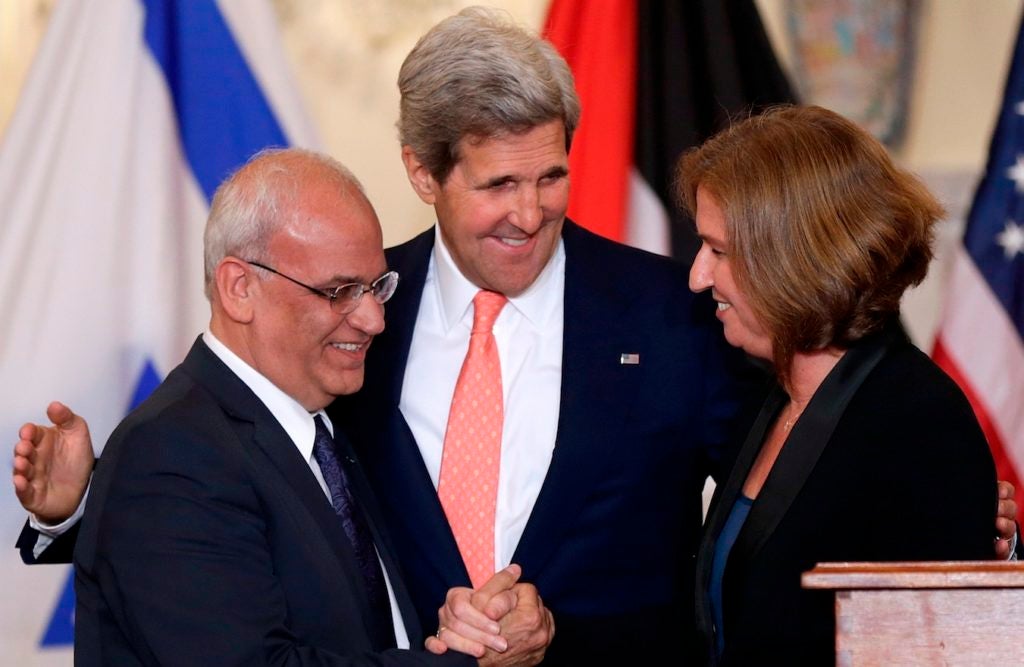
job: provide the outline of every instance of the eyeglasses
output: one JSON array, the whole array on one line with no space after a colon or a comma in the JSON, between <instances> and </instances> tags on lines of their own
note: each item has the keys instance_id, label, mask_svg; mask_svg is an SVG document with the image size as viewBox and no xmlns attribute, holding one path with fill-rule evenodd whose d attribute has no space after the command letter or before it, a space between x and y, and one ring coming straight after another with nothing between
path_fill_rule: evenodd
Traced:
<instances>
[{"instance_id":1,"label":"eyeglasses","mask_svg":"<svg viewBox=\"0 0 1024 667\"><path fill-rule=\"evenodd\" d=\"M328 300L332 309L339 314L346 314L355 310L364 294L369 292L378 304L384 304L392 297L399 281L399 274L395 271L388 271L376 279L369 285L354 282L345 284L329 289L318 289L297 280L269 266L249 260L243 260L249 264L275 274Z\"/></svg>"}]
</instances>

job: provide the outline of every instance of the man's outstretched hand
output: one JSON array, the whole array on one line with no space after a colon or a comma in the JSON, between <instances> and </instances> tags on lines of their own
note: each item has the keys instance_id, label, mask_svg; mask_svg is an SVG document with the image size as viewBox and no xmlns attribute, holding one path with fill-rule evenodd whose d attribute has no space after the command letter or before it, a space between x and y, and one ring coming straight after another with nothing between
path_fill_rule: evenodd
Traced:
<instances>
[{"instance_id":1,"label":"man's outstretched hand","mask_svg":"<svg viewBox=\"0 0 1024 667\"><path fill-rule=\"evenodd\" d=\"M77 508L86 490L95 459L87 423L61 402L52 402L45 411L52 425L48 426L29 423L23 425L18 432L19 438L14 447L13 482L16 494L23 507L45 524L56 524L68 518Z\"/></svg>"}]
</instances>

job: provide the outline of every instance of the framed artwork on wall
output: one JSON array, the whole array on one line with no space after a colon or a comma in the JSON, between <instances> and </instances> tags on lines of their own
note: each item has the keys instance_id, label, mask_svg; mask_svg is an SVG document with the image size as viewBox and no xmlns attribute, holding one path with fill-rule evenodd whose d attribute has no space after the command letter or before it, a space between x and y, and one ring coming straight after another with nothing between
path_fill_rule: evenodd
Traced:
<instances>
[{"instance_id":1,"label":"framed artwork on wall","mask_svg":"<svg viewBox=\"0 0 1024 667\"><path fill-rule=\"evenodd\" d=\"M792 47L795 82L803 101L832 109L856 121L889 146L898 146L904 132L914 63L916 27L920 4L919 0L787 0L785 10L788 37Z\"/></svg>"}]
</instances>

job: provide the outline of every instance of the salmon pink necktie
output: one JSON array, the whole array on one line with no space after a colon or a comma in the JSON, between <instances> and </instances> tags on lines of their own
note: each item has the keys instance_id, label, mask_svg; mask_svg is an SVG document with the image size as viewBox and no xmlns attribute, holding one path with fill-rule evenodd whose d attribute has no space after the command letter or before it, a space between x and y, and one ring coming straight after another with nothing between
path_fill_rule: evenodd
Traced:
<instances>
[{"instance_id":1,"label":"salmon pink necktie","mask_svg":"<svg viewBox=\"0 0 1024 667\"><path fill-rule=\"evenodd\" d=\"M503 396L500 363L492 327L508 298L499 293L482 290L473 298L474 316L468 350L460 372L453 396L445 434L438 488L438 494L474 587L479 587L494 575L495 519L503 421Z\"/></svg>"}]
</instances>

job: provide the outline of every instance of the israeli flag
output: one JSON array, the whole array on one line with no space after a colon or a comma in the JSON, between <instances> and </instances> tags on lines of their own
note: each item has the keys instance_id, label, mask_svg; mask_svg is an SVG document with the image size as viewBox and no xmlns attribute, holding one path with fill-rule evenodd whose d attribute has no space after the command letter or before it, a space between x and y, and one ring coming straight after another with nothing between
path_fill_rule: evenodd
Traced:
<instances>
[{"instance_id":1,"label":"israeli flag","mask_svg":"<svg viewBox=\"0 0 1024 667\"><path fill-rule=\"evenodd\" d=\"M211 196L220 181L255 152L267 146L293 145L316 149L320 145L289 76L274 14L266 0L63 0L55 5L49 28L0 148L0 335L0 446L12 446L21 422L45 420L45 405L60 399L88 419L98 448L130 407L143 398L183 356L210 316L202 289L202 234ZM0 597L0 663L38 665L40 645L70 645L73 601L69 605L67 568L22 566L12 545L25 518L10 494L0 508L4 537L12 547L1 551L0 567L6 570L4 595ZM70 664L70 652L59 652L61 664Z\"/></svg>"}]
</instances>

